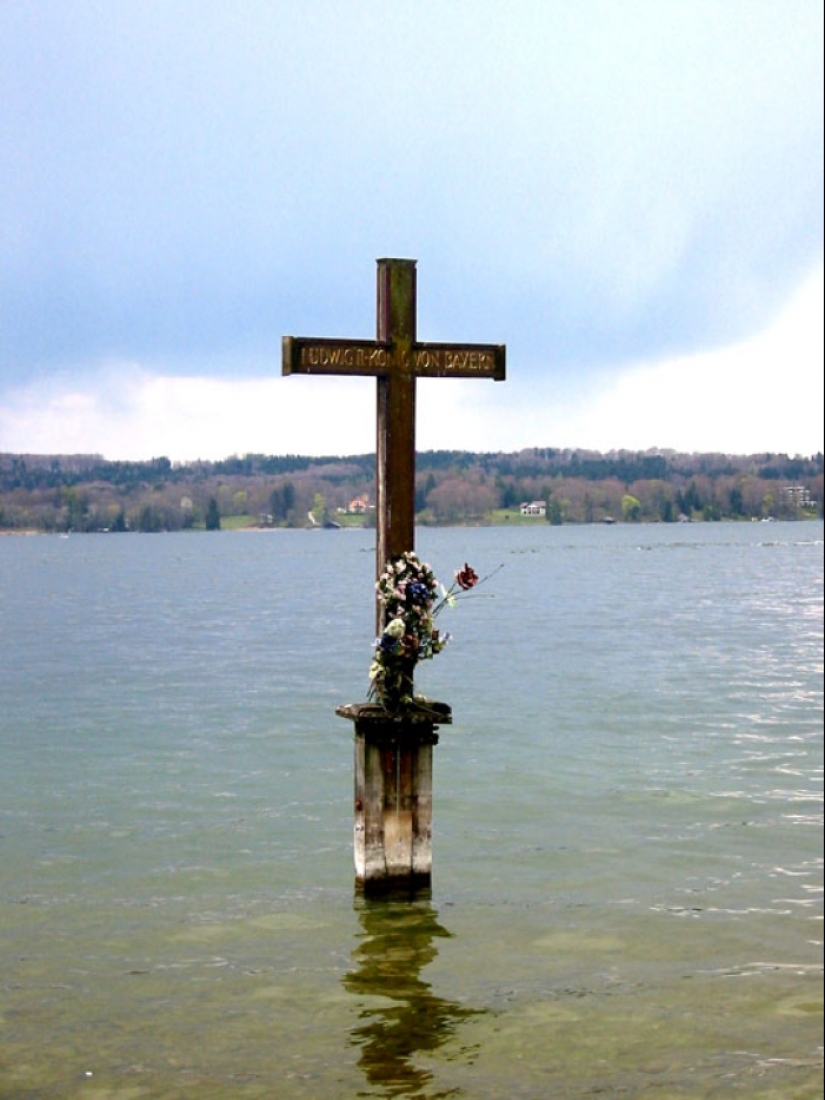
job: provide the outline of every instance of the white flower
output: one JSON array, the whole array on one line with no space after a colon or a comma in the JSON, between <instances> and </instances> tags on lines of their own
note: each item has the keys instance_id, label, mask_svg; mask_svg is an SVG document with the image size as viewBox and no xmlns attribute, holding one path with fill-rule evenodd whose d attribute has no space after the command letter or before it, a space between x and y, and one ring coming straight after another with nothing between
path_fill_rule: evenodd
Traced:
<instances>
[{"instance_id":1,"label":"white flower","mask_svg":"<svg viewBox=\"0 0 825 1100\"><path fill-rule=\"evenodd\" d=\"M397 618L390 621L385 628L385 634L397 639L403 637L405 630L405 625L402 618Z\"/></svg>"}]
</instances>

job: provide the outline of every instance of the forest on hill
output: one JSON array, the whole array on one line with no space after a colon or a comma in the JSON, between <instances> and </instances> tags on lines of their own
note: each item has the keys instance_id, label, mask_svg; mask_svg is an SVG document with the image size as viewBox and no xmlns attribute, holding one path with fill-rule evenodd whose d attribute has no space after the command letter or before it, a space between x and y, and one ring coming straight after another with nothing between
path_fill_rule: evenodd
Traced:
<instances>
[{"instance_id":1,"label":"forest on hill","mask_svg":"<svg viewBox=\"0 0 825 1100\"><path fill-rule=\"evenodd\" d=\"M443 525L509 522L589 523L596 522L675 522L682 520L797 519L823 517L823 456L687 454L665 451L603 453L573 449L532 448L512 453L431 451L418 454L415 493L417 523ZM84 532L155 531L245 526L370 525L374 523L375 455L311 457L250 454L213 462L175 463L164 457L141 462L109 461L97 455L44 455L0 454L0 531Z\"/></svg>"}]
</instances>

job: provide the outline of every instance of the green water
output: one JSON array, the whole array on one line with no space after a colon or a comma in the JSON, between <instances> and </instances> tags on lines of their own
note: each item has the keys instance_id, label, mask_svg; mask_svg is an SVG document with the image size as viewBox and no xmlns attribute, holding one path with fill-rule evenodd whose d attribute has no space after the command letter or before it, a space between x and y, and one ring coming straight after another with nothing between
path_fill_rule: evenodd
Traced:
<instances>
[{"instance_id":1,"label":"green water","mask_svg":"<svg viewBox=\"0 0 825 1100\"><path fill-rule=\"evenodd\" d=\"M434 891L416 902L365 902L354 895L351 852L352 730L333 706L362 697L371 640L372 547L361 532L0 539L0 750L0 1096L3 1100L252 1097L582 1098L586 1097L809 1098L822 1093L822 524L794 524L419 532L419 548L442 576L468 559L482 574L504 563L484 598L454 609L452 645L421 673L423 690L452 704L455 716L435 752Z\"/></svg>"}]
</instances>

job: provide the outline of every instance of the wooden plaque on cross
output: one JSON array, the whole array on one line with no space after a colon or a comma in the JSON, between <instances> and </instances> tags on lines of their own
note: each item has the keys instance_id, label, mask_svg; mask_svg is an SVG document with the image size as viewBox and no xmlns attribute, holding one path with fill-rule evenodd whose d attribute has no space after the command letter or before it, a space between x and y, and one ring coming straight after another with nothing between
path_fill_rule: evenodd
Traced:
<instances>
[{"instance_id":1,"label":"wooden plaque on cross","mask_svg":"<svg viewBox=\"0 0 825 1100\"><path fill-rule=\"evenodd\" d=\"M377 262L377 337L375 341L283 336L282 373L374 376L377 380L376 505L376 577L389 562L414 549L415 483L415 411L416 379L420 377L455 378L488 378L505 380L505 345L426 343L416 341L416 260L380 258ZM381 607L377 607L378 629L383 627Z\"/></svg>"}]
</instances>

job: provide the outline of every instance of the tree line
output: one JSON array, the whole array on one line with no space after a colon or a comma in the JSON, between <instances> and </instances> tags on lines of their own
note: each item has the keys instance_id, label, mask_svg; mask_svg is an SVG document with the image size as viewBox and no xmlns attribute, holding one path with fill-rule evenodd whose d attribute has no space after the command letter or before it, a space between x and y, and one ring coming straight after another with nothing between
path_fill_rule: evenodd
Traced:
<instances>
[{"instance_id":1,"label":"tree line","mask_svg":"<svg viewBox=\"0 0 825 1100\"><path fill-rule=\"evenodd\" d=\"M429 451L418 454L415 493L416 520L422 524L505 522L521 517L522 504L541 503L544 521L554 524L604 522L675 522L681 519L703 520L823 517L823 456L688 454L665 451L603 453L573 449L532 448L514 452ZM0 529L51 531L155 531L249 525L293 527L320 524L346 516L347 522L374 523L374 455L309 457L248 454L214 462L174 463L164 456L143 462L113 462L96 455L0 455Z\"/></svg>"}]
</instances>

